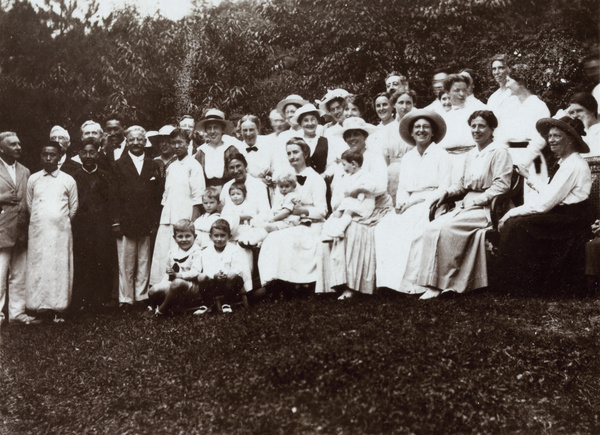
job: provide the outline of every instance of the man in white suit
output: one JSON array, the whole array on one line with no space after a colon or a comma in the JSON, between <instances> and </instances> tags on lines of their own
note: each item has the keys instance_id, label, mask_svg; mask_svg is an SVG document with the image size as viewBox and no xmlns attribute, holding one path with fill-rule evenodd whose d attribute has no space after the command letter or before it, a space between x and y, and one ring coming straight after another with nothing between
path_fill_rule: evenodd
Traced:
<instances>
[{"instance_id":1,"label":"man in white suit","mask_svg":"<svg viewBox=\"0 0 600 435\"><path fill-rule=\"evenodd\" d=\"M7 296L9 301L8 308L9 323L14 324L26 324L37 323L40 321L25 314L26 290L26 259L27 247L28 215L26 199L27 181L31 172L17 161L21 154L20 142L15 132L1 132L0 138L0 300L0 323L4 322L4 308Z\"/></svg>"}]
</instances>

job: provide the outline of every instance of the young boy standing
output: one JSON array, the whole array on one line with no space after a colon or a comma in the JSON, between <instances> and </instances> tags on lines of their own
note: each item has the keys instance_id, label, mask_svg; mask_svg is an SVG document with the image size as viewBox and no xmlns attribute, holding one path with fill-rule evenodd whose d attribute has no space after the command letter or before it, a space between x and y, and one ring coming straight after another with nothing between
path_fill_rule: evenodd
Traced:
<instances>
[{"instance_id":1,"label":"young boy standing","mask_svg":"<svg viewBox=\"0 0 600 435\"><path fill-rule=\"evenodd\" d=\"M78 207L77 187L74 178L58 170L58 163L62 155L63 150L58 142L51 142L42 147L41 154L43 169L29 177L27 188L27 205L31 215L29 229L27 268L27 308L38 312L49 311L53 314L56 322L64 321L62 314L70 304L73 279L73 258L71 222L75 215Z\"/></svg>"}]
</instances>

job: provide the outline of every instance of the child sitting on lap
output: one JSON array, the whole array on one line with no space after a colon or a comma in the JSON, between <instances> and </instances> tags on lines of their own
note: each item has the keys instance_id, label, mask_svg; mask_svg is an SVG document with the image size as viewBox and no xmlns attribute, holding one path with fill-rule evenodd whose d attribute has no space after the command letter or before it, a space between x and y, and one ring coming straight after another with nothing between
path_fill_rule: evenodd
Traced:
<instances>
[{"instance_id":1,"label":"child sitting on lap","mask_svg":"<svg viewBox=\"0 0 600 435\"><path fill-rule=\"evenodd\" d=\"M298 225L300 220L299 216L292 215L295 204L299 201L296 189L297 181L295 173L290 169L281 172L275 175L274 180L278 190L274 198L272 211L274 216L263 226L268 233L274 231L292 226Z\"/></svg>"},{"instance_id":2,"label":"child sitting on lap","mask_svg":"<svg viewBox=\"0 0 600 435\"><path fill-rule=\"evenodd\" d=\"M258 245L267 237L268 233L293 226L299 225L300 217L292 214L295 205L298 201L298 196L296 190L296 175L291 169L282 171L274 176L274 182L278 189L274 195L271 215L266 221L259 218L252 220L253 229L244 234L244 238L240 239L240 243L244 243L250 245Z\"/></svg>"},{"instance_id":3,"label":"child sitting on lap","mask_svg":"<svg viewBox=\"0 0 600 435\"><path fill-rule=\"evenodd\" d=\"M178 246L169 252L167 259L166 274L162 281L151 287L148 294L151 306L156 306L154 313L157 317L168 313L172 314L203 305L202 300L202 291L198 281L202 268L202 262L201 258L202 250L198 245L194 243L196 238L194 225L189 219L182 219L173 225L173 236ZM204 306L194 313L204 312L208 309Z\"/></svg>"},{"instance_id":4,"label":"child sitting on lap","mask_svg":"<svg viewBox=\"0 0 600 435\"><path fill-rule=\"evenodd\" d=\"M355 217L362 218L367 217L373 213L375 206L375 196L369 192L374 192L374 183L370 176L366 171L362 170L363 156L360 151L349 149L342 154L341 159L345 174L339 186L342 190L344 194L344 198L338 207L331 215L324 224L322 229L323 241L329 241L335 238L343 238L347 228Z\"/></svg>"},{"instance_id":5,"label":"child sitting on lap","mask_svg":"<svg viewBox=\"0 0 600 435\"><path fill-rule=\"evenodd\" d=\"M247 260L243 251L237 244L230 243L231 231L229 223L224 219L219 219L211 226L210 237L213 243L203 250L201 254L203 270L199 277L199 281L204 289L205 300L210 303L214 303L216 310L220 313L230 313L232 310L230 305L236 296L252 288L251 274Z\"/></svg>"},{"instance_id":6,"label":"child sitting on lap","mask_svg":"<svg viewBox=\"0 0 600 435\"><path fill-rule=\"evenodd\" d=\"M220 218L219 208L220 202L220 196L218 191L213 187L209 187L203 195L202 202L205 213L198 217L194 223L197 238L196 239L196 244L203 248L207 246L211 243L210 236L210 228L215 221Z\"/></svg>"}]
</instances>

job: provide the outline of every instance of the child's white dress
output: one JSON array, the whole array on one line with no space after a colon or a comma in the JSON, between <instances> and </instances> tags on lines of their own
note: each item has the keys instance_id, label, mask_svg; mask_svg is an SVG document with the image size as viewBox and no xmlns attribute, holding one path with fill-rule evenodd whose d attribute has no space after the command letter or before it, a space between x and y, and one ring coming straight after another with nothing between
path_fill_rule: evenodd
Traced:
<instances>
[{"instance_id":1,"label":"child's white dress","mask_svg":"<svg viewBox=\"0 0 600 435\"><path fill-rule=\"evenodd\" d=\"M299 197L296 191L289 192L284 196L277 190L273 199L272 216L274 216L278 213L284 210L292 212L296 204L299 200ZM274 223L278 229L287 228L298 224L300 220L299 216L291 215L282 220L274 222Z\"/></svg>"}]
</instances>

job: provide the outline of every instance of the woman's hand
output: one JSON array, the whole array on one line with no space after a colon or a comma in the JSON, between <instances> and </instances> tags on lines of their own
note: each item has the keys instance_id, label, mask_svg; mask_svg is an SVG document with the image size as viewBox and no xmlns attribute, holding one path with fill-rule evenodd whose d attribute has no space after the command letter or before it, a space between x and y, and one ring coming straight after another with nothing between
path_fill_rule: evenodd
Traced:
<instances>
[{"instance_id":1,"label":"woman's hand","mask_svg":"<svg viewBox=\"0 0 600 435\"><path fill-rule=\"evenodd\" d=\"M528 169L525 165L521 164L516 164L516 169L519 174L526 179L528 179L530 174Z\"/></svg>"},{"instance_id":2,"label":"woman's hand","mask_svg":"<svg viewBox=\"0 0 600 435\"><path fill-rule=\"evenodd\" d=\"M396 210L397 214L402 214L411 207L415 205L425 201L425 199L423 198L419 198L412 201L410 201L406 203L399 209Z\"/></svg>"},{"instance_id":3,"label":"woman's hand","mask_svg":"<svg viewBox=\"0 0 600 435\"><path fill-rule=\"evenodd\" d=\"M507 220L511 218L512 217L510 213L511 212L507 212L500 220L498 224L498 230L501 232Z\"/></svg>"},{"instance_id":4,"label":"woman's hand","mask_svg":"<svg viewBox=\"0 0 600 435\"><path fill-rule=\"evenodd\" d=\"M430 208L435 208L439 207L444 200L448 197L448 192L444 190L437 194L433 199L431 203Z\"/></svg>"}]
</instances>

